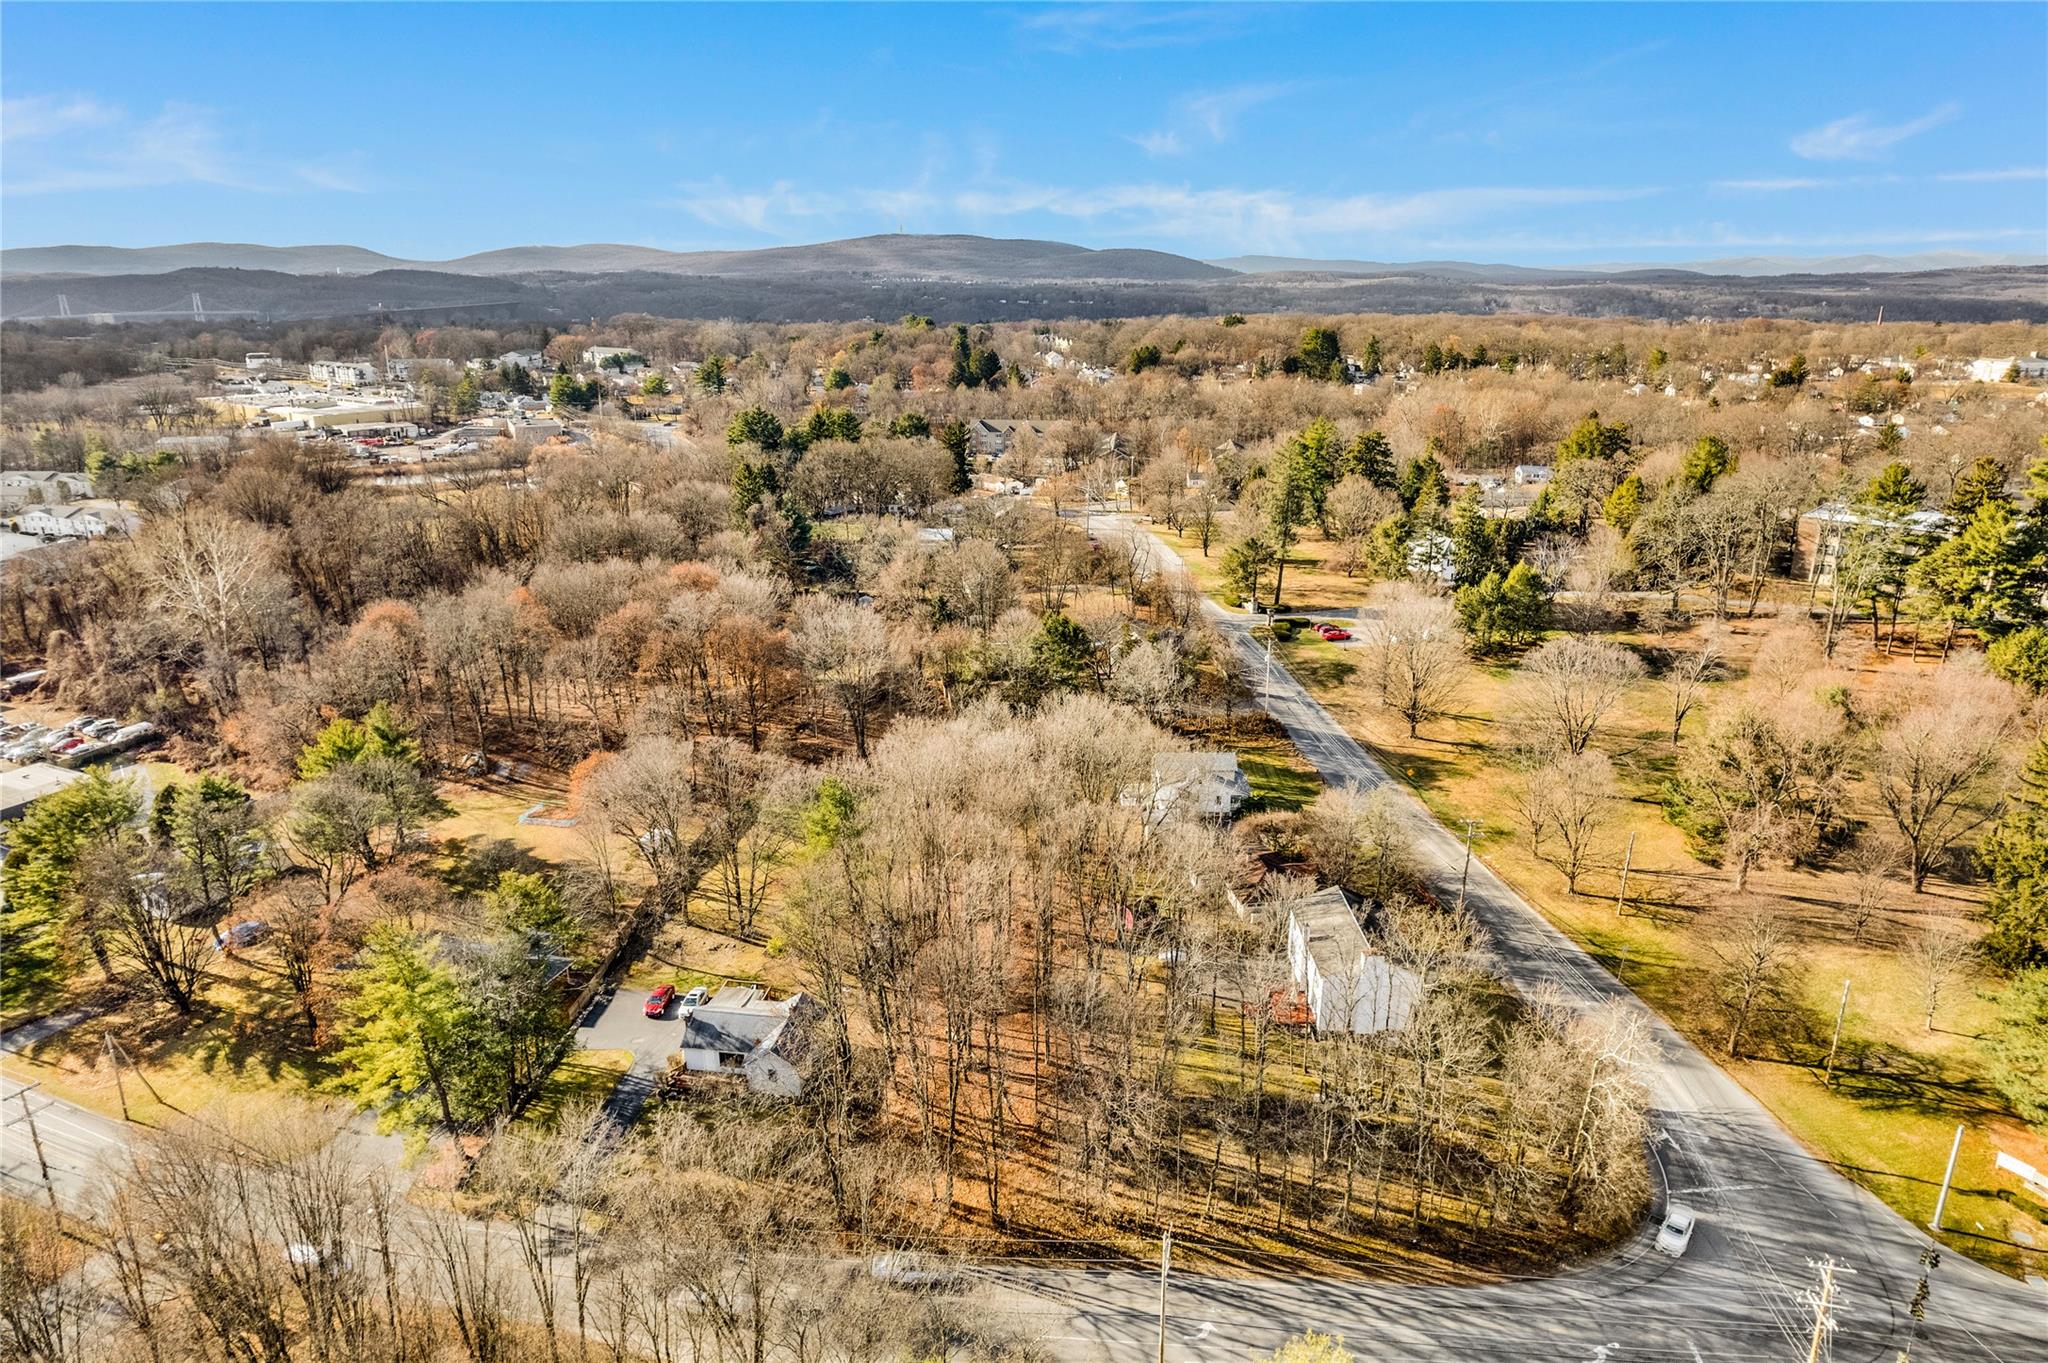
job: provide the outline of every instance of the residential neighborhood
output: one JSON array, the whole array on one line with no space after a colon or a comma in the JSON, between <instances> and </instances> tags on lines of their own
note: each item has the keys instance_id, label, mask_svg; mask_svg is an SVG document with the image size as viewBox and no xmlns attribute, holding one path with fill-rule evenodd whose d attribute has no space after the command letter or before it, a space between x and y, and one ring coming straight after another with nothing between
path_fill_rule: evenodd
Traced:
<instances>
[{"instance_id":1,"label":"residential neighborhood","mask_svg":"<svg viewBox=\"0 0 2048 1363\"><path fill-rule=\"evenodd\" d=\"M39 1363L786 1363L2048 1363L2048 124L2048 9L2027 7L1046 6L126 5L7 7L0 432L0 1357ZM598 113L553 118L548 96L589 90Z\"/></svg>"}]
</instances>

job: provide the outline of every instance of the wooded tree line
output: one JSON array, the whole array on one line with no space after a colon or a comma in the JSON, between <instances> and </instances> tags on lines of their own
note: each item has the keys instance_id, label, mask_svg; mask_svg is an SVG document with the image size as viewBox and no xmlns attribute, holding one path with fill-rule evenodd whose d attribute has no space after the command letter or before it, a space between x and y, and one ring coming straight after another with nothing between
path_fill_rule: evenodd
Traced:
<instances>
[{"instance_id":1,"label":"wooded tree line","mask_svg":"<svg viewBox=\"0 0 2048 1363\"><path fill-rule=\"evenodd\" d=\"M957 1206L998 1226L1058 1227L1063 1217L1150 1231L1165 1221L1276 1234L1404 1221L1456 1239L1482 1224L1528 1229L1565 1222L1593 1233L1627 1220L1642 1198L1640 1039L1615 1038L1622 1017L1588 1019L1545 1005L1502 1027L1471 922L1415 902L1405 835L1381 804L1336 791L1299 819L1264 819L1248 836L1312 852L1325 876L1386 897L1386 950L1423 980L1417 1022L1394 1034L1306 1041L1286 1031L1272 999L1292 992L1285 942L1287 904L1313 886L1288 881L1243 919L1221 902L1243 848L1203 821L1155 817L1153 759L1167 738L1102 701L1081 695L1023 717L985 708L958 719L899 723L860 768L828 776L804 822L817 855L802 877L790 941L826 1014L806 1096L829 1161L849 1135L880 1123L911 1143L919 1187L902 1191L943 1219ZM1022 1170L1065 1170L1058 1189ZM1612 1055L1581 1069L1588 1048Z\"/></svg>"}]
</instances>

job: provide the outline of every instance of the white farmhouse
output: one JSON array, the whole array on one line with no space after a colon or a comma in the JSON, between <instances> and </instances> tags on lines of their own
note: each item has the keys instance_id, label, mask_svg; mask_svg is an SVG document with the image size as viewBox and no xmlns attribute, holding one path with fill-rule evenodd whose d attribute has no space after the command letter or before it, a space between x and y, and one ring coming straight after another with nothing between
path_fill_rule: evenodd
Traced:
<instances>
[{"instance_id":1,"label":"white farmhouse","mask_svg":"<svg viewBox=\"0 0 2048 1363\"><path fill-rule=\"evenodd\" d=\"M66 538L99 538L114 530L126 529L116 514L82 506L53 505L29 507L15 519L18 532L47 539Z\"/></svg>"},{"instance_id":2,"label":"white farmhouse","mask_svg":"<svg viewBox=\"0 0 2048 1363\"><path fill-rule=\"evenodd\" d=\"M1343 888L1332 886L1289 906L1288 945L1293 982L1302 994L1317 1032L1368 1034L1406 1028L1418 995L1418 978L1371 947L1359 923L1352 897Z\"/></svg>"},{"instance_id":3,"label":"white farmhouse","mask_svg":"<svg viewBox=\"0 0 2048 1363\"><path fill-rule=\"evenodd\" d=\"M41 470L8 470L0 473L0 510L10 510L38 503L64 503L89 496L91 492L91 480L83 473Z\"/></svg>"},{"instance_id":4,"label":"white farmhouse","mask_svg":"<svg viewBox=\"0 0 2048 1363\"><path fill-rule=\"evenodd\" d=\"M595 346L584 349L582 356L584 365L592 369L603 369L607 360L618 360L622 365L637 368L644 367L644 358L636 351L628 347Z\"/></svg>"},{"instance_id":5,"label":"white farmhouse","mask_svg":"<svg viewBox=\"0 0 2048 1363\"><path fill-rule=\"evenodd\" d=\"M1970 361L1968 372L1971 381L1986 383L2004 382L2010 374L2023 382L2036 382L2048 380L2048 359L2036 354L2029 356L2020 356L2000 358L1982 358Z\"/></svg>"},{"instance_id":6,"label":"white farmhouse","mask_svg":"<svg viewBox=\"0 0 2048 1363\"><path fill-rule=\"evenodd\" d=\"M1149 801L1153 818L1163 817L1170 811L1207 818L1224 819L1236 813L1250 793L1249 782L1234 752L1166 752L1155 755Z\"/></svg>"}]
</instances>

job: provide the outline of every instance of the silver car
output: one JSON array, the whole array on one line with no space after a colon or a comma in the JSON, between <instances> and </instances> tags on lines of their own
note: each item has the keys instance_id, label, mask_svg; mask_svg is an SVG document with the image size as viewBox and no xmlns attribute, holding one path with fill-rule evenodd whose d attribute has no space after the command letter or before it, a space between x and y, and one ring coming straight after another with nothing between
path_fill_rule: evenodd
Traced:
<instances>
[{"instance_id":1,"label":"silver car","mask_svg":"<svg viewBox=\"0 0 2048 1363\"><path fill-rule=\"evenodd\" d=\"M1657 1233L1656 1246L1659 1250L1675 1258L1683 1256L1689 1246L1697 1221L1696 1213L1689 1207L1683 1204L1674 1203L1669 1206L1664 1220Z\"/></svg>"}]
</instances>

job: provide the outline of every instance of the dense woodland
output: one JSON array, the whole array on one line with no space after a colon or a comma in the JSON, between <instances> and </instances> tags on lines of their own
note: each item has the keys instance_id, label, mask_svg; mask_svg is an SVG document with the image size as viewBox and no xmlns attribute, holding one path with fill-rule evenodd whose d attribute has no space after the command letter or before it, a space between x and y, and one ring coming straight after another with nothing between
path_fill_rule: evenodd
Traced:
<instances>
[{"instance_id":1,"label":"dense woodland","mask_svg":"<svg viewBox=\"0 0 2048 1363\"><path fill-rule=\"evenodd\" d=\"M1576 889L1615 785L1597 739L1622 694L1653 681L1669 694L1674 758L1665 815L1739 896L1759 868L1850 866L1910 894L1935 879L1985 888L1971 936L1916 944L1931 1000L1978 953L2019 1002L2001 1039L2003 1102L2038 1121L2048 988L2047 407L2027 388L1939 381L1943 361L2036 347L2028 329L1231 316L1055 326L777 326L622 317L569 336L532 328L121 329L87 341L5 330L7 466L80 469L142 514L135 536L56 546L7 561L0 646L66 708L156 721L188 778L153 795L104 774L42 801L10 834L3 1004L19 1017L118 979L165 1036L237 1008L212 945L220 924L259 916L292 1025L269 1040L317 1073L313 1090L426 1140L464 1132L483 1148L458 1197L423 1206L353 1175L332 1113L223 1144L199 1129L170 1136L69 1240L24 1211L0 1226L7 1271L48 1290L8 1296L4 1324L30 1356L75 1358L108 1299L155 1358L890 1357L975 1333L934 1306L892 1311L871 1281L827 1299L816 1265L865 1247L1136 1254L1165 1223L1221 1255L1389 1263L1530 1262L1625 1229L1648 1196L1639 1022L1506 993L1471 921L1423 882L1388 803L1336 789L1223 826L1148 815L1155 753L1229 743L1249 705L1196 590L1093 517L1121 500L1186 540L1232 594L1282 603L1309 560L1377 588L1357 684L1415 734L1444 722L1475 669L1513 669L1528 838ZM797 1113L733 1096L671 1095L628 1136L582 1108L517 1128L566 1051L572 989L690 932L760 945L818 1005ZM445 458L395 480L327 445L238 433L222 447L157 442L208 430L210 370L248 352L445 359L416 378L451 419L485 386L551 387L582 439ZM1287 902L1338 882L1372 905L1375 941L1424 982L1413 1025L1379 1037L1311 1038L1277 1021ZM503 762L536 772L579 823L576 855L544 861L505 840L442 841L435 828ZM1773 1024L1799 945L1785 922L1746 916L1714 983L1731 1057ZM1871 704L1827 687L1838 652L1942 655L1939 681ZM1789 632L1725 695L1717 627L1764 612ZM661 376L627 398L569 372L593 344L631 346ZM1825 500L1845 507L1826 584L1799 567L1798 517ZM1466 476L1526 462L1555 475L1508 515ZM619 1231L651 1215L745 1253L618 1245ZM566 372L459 374L461 360L538 346ZM322 1269L244 1282L277 1242L323 1245ZM1033 421L988 468L968 426L983 417ZM1242 916L1224 902L1255 856L1283 865ZM1037 494L989 494L989 474Z\"/></svg>"}]
</instances>

